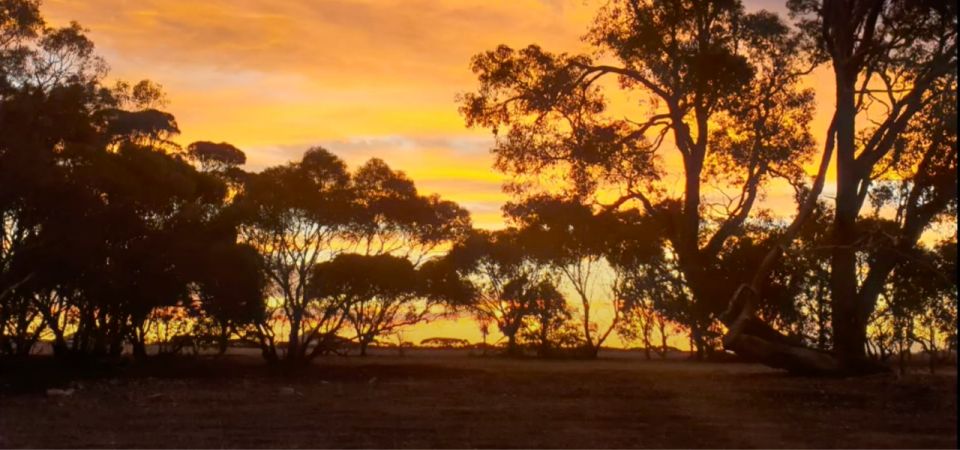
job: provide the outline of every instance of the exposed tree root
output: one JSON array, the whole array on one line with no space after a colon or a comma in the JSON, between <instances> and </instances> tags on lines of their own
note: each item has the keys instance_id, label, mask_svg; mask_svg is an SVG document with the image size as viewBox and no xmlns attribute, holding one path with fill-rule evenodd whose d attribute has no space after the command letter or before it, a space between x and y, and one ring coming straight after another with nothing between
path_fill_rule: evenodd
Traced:
<instances>
[{"instance_id":1,"label":"exposed tree root","mask_svg":"<svg viewBox=\"0 0 960 450\"><path fill-rule=\"evenodd\" d=\"M889 368L878 362L867 359L852 361L846 361L829 352L811 348L796 340L784 335L754 315L750 295L745 293L753 291L745 284L735 295L724 317L729 320L729 328L722 341L725 349L734 352L745 359L800 375L815 376L855 376L890 372Z\"/></svg>"}]
</instances>

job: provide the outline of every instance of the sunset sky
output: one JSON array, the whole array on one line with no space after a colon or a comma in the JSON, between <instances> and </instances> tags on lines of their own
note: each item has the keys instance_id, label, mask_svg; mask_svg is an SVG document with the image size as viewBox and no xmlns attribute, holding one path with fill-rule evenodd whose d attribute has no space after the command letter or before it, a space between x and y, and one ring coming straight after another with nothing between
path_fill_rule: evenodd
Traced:
<instances>
[{"instance_id":1,"label":"sunset sky","mask_svg":"<svg viewBox=\"0 0 960 450\"><path fill-rule=\"evenodd\" d=\"M454 102L456 94L474 89L477 83L467 66L472 55L500 44L519 46L536 43L550 50L575 52L587 50L580 38L602 1L594 0L45 0L43 10L50 23L61 25L75 19L88 29L101 54L112 67L111 77L133 81L148 78L164 86L170 101L167 109L176 115L183 134L178 140L182 145L198 140L228 141L247 152L249 171L297 159L310 146L323 145L355 167L371 157L379 157L410 175L422 191L440 194L470 209L477 227L495 227L501 224L499 208L508 197L499 190L504 177L492 169L491 138L487 130L467 130ZM827 120L823 114L832 104L830 78L820 71L807 81L817 88L819 109L814 132L821 139ZM447 322L416 330L411 341L432 335L456 335L478 339L474 326ZM784 0L748 0L746 8L784 11ZM790 202L777 202L789 194L770 193L772 205L792 209Z\"/></svg>"},{"instance_id":2,"label":"sunset sky","mask_svg":"<svg viewBox=\"0 0 960 450\"><path fill-rule=\"evenodd\" d=\"M110 76L133 81L149 78L163 85L171 102L167 108L177 116L184 144L200 139L231 142L248 153L248 169L256 170L298 158L310 146L322 144L356 166L374 155L409 174L423 191L440 193L470 209L478 226L498 226L500 206L506 197L499 191L503 177L491 169L491 139L488 130L468 130L457 111L455 95L475 88L477 82L467 67L471 56L502 43L518 47L536 42L548 49L576 52L588 50L580 40L601 0L282 0L46 0L43 10L52 23L63 24L75 19L85 26L112 69ZM783 0L748 1L748 9L783 10Z\"/></svg>"}]
</instances>

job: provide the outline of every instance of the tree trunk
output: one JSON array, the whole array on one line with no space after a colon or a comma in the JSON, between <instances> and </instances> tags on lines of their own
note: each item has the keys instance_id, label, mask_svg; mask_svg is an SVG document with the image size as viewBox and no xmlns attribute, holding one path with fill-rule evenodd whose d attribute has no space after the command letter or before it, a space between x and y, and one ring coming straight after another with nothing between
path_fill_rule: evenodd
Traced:
<instances>
[{"instance_id":1,"label":"tree trunk","mask_svg":"<svg viewBox=\"0 0 960 450\"><path fill-rule=\"evenodd\" d=\"M290 361L301 359L300 342L300 329L302 321L301 312L297 311L292 314L288 338L286 359Z\"/></svg>"},{"instance_id":2,"label":"tree trunk","mask_svg":"<svg viewBox=\"0 0 960 450\"><path fill-rule=\"evenodd\" d=\"M705 344L702 331L699 324L695 324L691 329L691 339L694 345L695 349L695 358L698 362L704 360L705 356Z\"/></svg>"},{"instance_id":3,"label":"tree trunk","mask_svg":"<svg viewBox=\"0 0 960 450\"><path fill-rule=\"evenodd\" d=\"M276 352L273 348L265 346L261 346L261 354L265 361L269 364L274 364L279 362L279 358Z\"/></svg>"},{"instance_id":4,"label":"tree trunk","mask_svg":"<svg viewBox=\"0 0 960 450\"><path fill-rule=\"evenodd\" d=\"M903 347L902 341L899 346L899 373L902 377L906 372L906 352Z\"/></svg>"},{"instance_id":5,"label":"tree trunk","mask_svg":"<svg viewBox=\"0 0 960 450\"><path fill-rule=\"evenodd\" d=\"M223 356L227 352L229 345L229 340L230 334L228 328L224 327L221 332L218 338L218 356Z\"/></svg>"},{"instance_id":6,"label":"tree trunk","mask_svg":"<svg viewBox=\"0 0 960 450\"><path fill-rule=\"evenodd\" d=\"M585 348L590 350L593 346L593 341L591 332L590 321L590 305L588 300L586 296L581 292L581 300L584 313L583 314L583 323L585 342Z\"/></svg>"},{"instance_id":7,"label":"tree trunk","mask_svg":"<svg viewBox=\"0 0 960 450\"><path fill-rule=\"evenodd\" d=\"M756 317L751 308L747 307L750 301L743 292L748 291L749 287L738 289L730 308L724 318L737 317L730 322L727 334L722 339L724 348L747 360L786 370L792 373L803 375L857 375L889 372L889 368L879 363L863 358L852 360L845 360L834 353L809 348L799 341L786 336Z\"/></svg>"},{"instance_id":8,"label":"tree trunk","mask_svg":"<svg viewBox=\"0 0 960 450\"><path fill-rule=\"evenodd\" d=\"M862 204L858 195L860 175L856 159L856 131L855 76L848 75L843 67L836 67L836 114L835 118L837 155L836 207L832 235L831 275L830 279L832 308L833 350L844 363L854 365L865 358L866 331L867 323L859 312L861 299L858 291L857 270L857 218Z\"/></svg>"},{"instance_id":9,"label":"tree trunk","mask_svg":"<svg viewBox=\"0 0 960 450\"><path fill-rule=\"evenodd\" d=\"M516 338L515 334L510 334L506 336L508 340L507 345L506 354L512 356L519 356L519 350L517 345Z\"/></svg>"},{"instance_id":10,"label":"tree trunk","mask_svg":"<svg viewBox=\"0 0 960 450\"><path fill-rule=\"evenodd\" d=\"M551 351L551 345L548 333L549 327L549 323L541 320L539 336L538 356L542 358L550 356Z\"/></svg>"},{"instance_id":11,"label":"tree trunk","mask_svg":"<svg viewBox=\"0 0 960 450\"><path fill-rule=\"evenodd\" d=\"M116 358L122 356L124 349L124 336L123 329L125 325L120 321L123 320L118 316L114 316L114 319L110 321L109 336L109 356Z\"/></svg>"},{"instance_id":12,"label":"tree trunk","mask_svg":"<svg viewBox=\"0 0 960 450\"><path fill-rule=\"evenodd\" d=\"M138 339L134 339L132 343L132 347L133 353L134 358L138 360L145 360L147 357L146 347L144 342Z\"/></svg>"}]
</instances>

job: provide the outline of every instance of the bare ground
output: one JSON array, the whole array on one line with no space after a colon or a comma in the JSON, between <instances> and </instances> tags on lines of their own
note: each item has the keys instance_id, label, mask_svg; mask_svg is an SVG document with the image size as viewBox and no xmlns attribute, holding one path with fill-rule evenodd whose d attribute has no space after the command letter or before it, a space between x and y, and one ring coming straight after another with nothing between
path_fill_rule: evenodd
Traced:
<instances>
[{"instance_id":1,"label":"bare ground","mask_svg":"<svg viewBox=\"0 0 960 450\"><path fill-rule=\"evenodd\" d=\"M66 383L67 374L45 377L6 366L0 372L5 389L0 389L0 447L407 447L591 448L678 447L957 448L956 371L934 376L918 374L846 379L796 378L755 365L607 359L596 361L543 361L469 357L459 353L433 352L404 357L331 358L292 374L270 369L253 357L238 356L217 360L167 360L105 372L71 384L76 389L71 396L47 396L44 390L49 383Z\"/></svg>"}]
</instances>

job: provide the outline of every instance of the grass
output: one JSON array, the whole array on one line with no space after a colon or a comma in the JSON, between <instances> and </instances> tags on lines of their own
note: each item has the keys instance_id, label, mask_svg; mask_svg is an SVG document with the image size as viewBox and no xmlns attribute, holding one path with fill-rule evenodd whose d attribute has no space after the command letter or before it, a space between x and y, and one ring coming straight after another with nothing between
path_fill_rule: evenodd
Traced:
<instances>
[{"instance_id":1,"label":"grass","mask_svg":"<svg viewBox=\"0 0 960 450\"><path fill-rule=\"evenodd\" d=\"M116 369L86 368L78 373L66 372L48 362L33 364L31 368L5 366L0 374L6 388L0 391L0 447L417 447L520 447L581 448L614 447L756 447L957 448L956 370L937 375L918 374L847 379L796 378L752 364L646 361L633 357L606 358L595 361L548 361L469 357L458 351L412 352L404 357L382 355L365 358L329 358L294 373L271 369L252 356L191 360L180 359L160 360ZM53 384L76 389L71 396L47 396L44 388Z\"/></svg>"}]
</instances>

